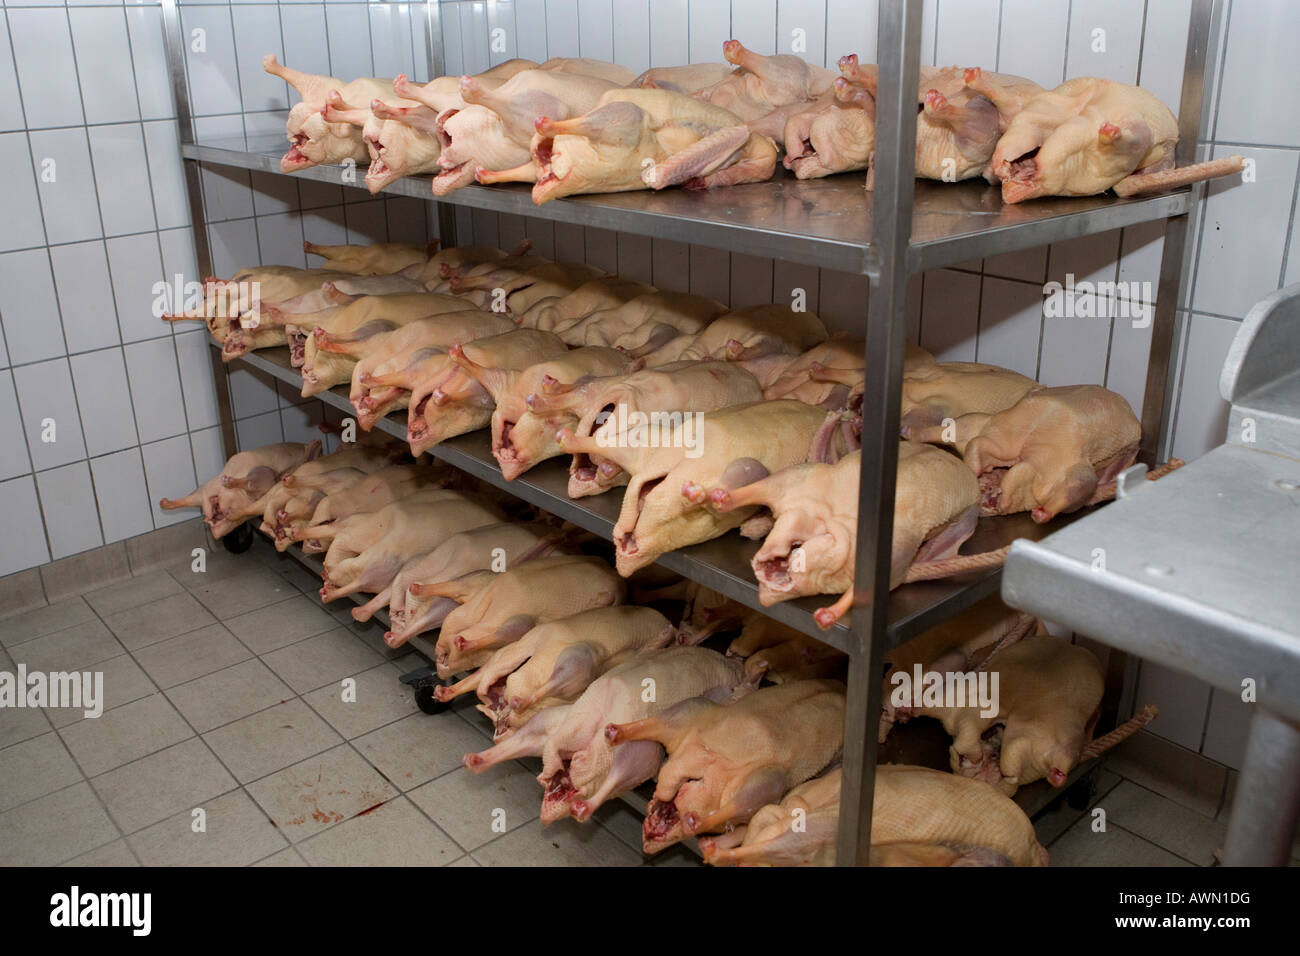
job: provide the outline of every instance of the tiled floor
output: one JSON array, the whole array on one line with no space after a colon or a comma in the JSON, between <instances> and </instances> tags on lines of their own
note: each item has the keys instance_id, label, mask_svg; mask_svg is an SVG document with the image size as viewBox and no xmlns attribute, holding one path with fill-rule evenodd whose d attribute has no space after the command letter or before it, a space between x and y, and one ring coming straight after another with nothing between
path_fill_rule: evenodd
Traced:
<instances>
[{"instance_id":1,"label":"tiled floor","mask_svg":"<svg viewBox=\"0 0 1300 956\"><path fill-rule=\"evenodd\" d=\"M192 572L189 555L100 590L0 620L0 670L25 662L30 670L95 670L104 672L105 713L87 720L76 710L0 709L0 864L165 865L696 865L699 859L683 846L646 861L640 851L640 815L621 801L602 808L593 825L540 825L535 762L510 763L477 777L459 766L463 753L487 745L489 724L464 701L433 717L419 712L398 676L422 664L418 656L385 647L381 627L352 622L348 605L320 606L314 576L260 542L245 556L210 551L205 572ZM1053 810L1037 823L1054 865L1209 865L1224 836L1231 772L1147 734L1128 743L1101 775L1095 806L1104 810L1105 832L1096 832L1096 811Z\"/></svg>"}]
</instances>

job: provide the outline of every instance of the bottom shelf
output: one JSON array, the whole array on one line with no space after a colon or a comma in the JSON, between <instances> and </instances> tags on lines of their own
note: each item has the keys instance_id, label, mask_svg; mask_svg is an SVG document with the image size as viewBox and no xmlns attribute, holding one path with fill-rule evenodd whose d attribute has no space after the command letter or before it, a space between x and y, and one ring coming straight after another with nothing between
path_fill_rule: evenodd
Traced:
<instances>
[{"instance_id":1,"label":"bottom shelf","mask_svg":"<svg viewBox=\"0 0 1300 956\"><path fill-rule=\"evenodd\" d=\"M281 552L318 575L323 571L323 560L314 555L307 554L299 547L294 546ZM432 665L436 658L436 644L426 636L418 635L409 639L404 646L409 648L423 656ZM386 628L391 625L386 611L378 611L373 618L383 624ZM347 596L356 605L364 604L369 595L356 594ZM269 536L259 531L262 537L270 540Z\"/></svg>"},{"instance_id":2,"label":"bottom shelf","mask_svg":"<svg viewBox=\"0 0 1300 956\"><path fill-rule=\"evenodd\" d=\"M879 762L919 765L945 771L949 769L948 759L949 737L937 720L919 718L905 723L896 724L879 750ZM1105 759L1105 755L1075 767L1062 787L1053 787L1043 779L1020 789L1013 798L1031 820L1065 797L1072 786L1098 768ZM617 798L640 814L644 813L656 787L652 780L622 794ZM321 573L323 562L317 556L304 553L300 547L292 547L280 552L317 574ZM406 645L426 659L432 665L436 658L436 643L427 636L418 635L409 640ZM541 763L533 758L523 758L520 762L539 772ZM682 843L695 855L700 856L697 840L687 840ZM380 611L374 617L386 626L390 624L386 612ZM353 595L349 598L357 605L364 603L362 595ZM259 532L268 541L269 536Z\"/></svg>"}]
</instances>

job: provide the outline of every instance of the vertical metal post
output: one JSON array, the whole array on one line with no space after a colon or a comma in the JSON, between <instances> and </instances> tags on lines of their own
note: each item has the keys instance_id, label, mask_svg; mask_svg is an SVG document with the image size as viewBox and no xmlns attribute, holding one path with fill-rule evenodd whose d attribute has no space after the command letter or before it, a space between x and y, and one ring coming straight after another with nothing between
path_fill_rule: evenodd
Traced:
<instances>
[{"instance_id":1,"label":"vertical metal post","mask_svg":"<svg viewBox=\"0 0 1300 956\"><path fill-rule=\"evenodd\" d=\"M446 62L439 0L425 0L425 43L429 78L432 79L446 74ZM435 200L436 206L439 239L442 249L458 245L454 210L451 204Z\"/></svg>"},{"instance_id":2,"label":"vertical metal post","mask_svg":"<svg viewBox=\"0 0 1300 956\"><path fill-rule=\"evenodd\" d=\"M185 61L185 47L176 0L161 0L163 39L179 141L183 146L195 142ZM187 197L191 220L196 264L200 274L195 279L204 279L212 274L211 250L207 230L199 162L182 158ZM209 353L218 407L224 453L228 459L238 450L232 403L226 371L220 351L214 348Z\"/></svg>"},{"instance_id":3,"label":"vertical metal post","mask_svg":"<svg viewBox=\"0 0 1300 956\"><path fill-rule=\"evenodd\" d=\"M867 377L863 403L858 523L855 574L856 608L849 623L854 642L849 671L843 780L837 852L837 865L865 865L869 859L883 653L886 641L892 531L899 436L898 428L906 320L905 307L910 262L922 0L881 0L878 31L879 84L871 242L879 272L870 296L866 343L866 366L881 372Z\"/></svg>"},{"instance_id":4,"label":"vertical metal post","mask_svg":"<svg viewBox=\"0 0 1300 956\"><path fill-rule=\"evenodd\" d=\"M1285 866L1289 860L1300 812L1300 728L1261 710L1252 717L1245 759L1235 794L1225 849L1224 864L1230 866Z\"/></svg>"},{"instance_id":5,"label":"vertical metal post","mask_svg":"<svg viewBox=\"0 0 1300 956\"><path fill-rule=\"evenodd\" d=\"M1183 333L1176 311L1179 297L1187 272L1191 214L1166 219L1162 258L1152 322L1152 333L1141 417L1142 435L1139 460L1150 467L1168 457L1172 436L1168 432L1174 400L1172 366L1179 349ZM1185 166L1195 162L1199 132L1208 120L1210 98L1204 95L1207 59L1217 47L1217 0L1194 0L1190 16L1179 112L1179 140L1176 149L1176 165ZM1204 185L1196 185L1192 190L1204 190Z\"/></svg>"}]
</instances>

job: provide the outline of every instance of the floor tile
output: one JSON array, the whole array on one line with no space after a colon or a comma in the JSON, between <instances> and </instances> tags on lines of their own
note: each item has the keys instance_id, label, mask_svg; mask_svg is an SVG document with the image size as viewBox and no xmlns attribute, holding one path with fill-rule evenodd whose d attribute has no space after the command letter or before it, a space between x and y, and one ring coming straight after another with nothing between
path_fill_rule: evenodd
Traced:
<instances>
[{"instance_id":1,"label":"floor tile","mask_svg":"<svg viewBox=\"0 0 1300 956\"><path fill-rule=\"evenodd\" d=\"M273 573L288 581L298 590L306 592L316 592L322 584L319 574L306 567L298 560L286 553L279 553L268 545L265 549L257 548L254 557Z\"/></svg>"},{"instance_id":2,"label":"floor tile","mask_svg":"<svg viewBox=\"0 0 1300 956\"><path fill-rule=\"evenodd\" d=\"M593 822L605 827L625 844L638 853L642 853L642 841L644 810L636 810L622 799L616 797L599 808L593 816ZM643 808L644 800L637 803Z\"/></svg>"},{"instance_id":3,"label":"floor tile","mask_svg":"<svg viewBox=\"0 0 1300 956\"><path fill-rule=\"evenodd\" d=\"M214 624L138 650L134 655L139 664L160 687L166 689L220 670L251 657L252 653L220 624Z\"/></svg>"},{"instance_id":4,"label":"floor tile","mask_svg":"<svg viewBox=\"0 0 1300 956\"><path fill-rule=\"evenodd\" d=\"M538 817L543 793L534 775L513 761L491 768L479 776L461 768L422 785L408 794L409 798L465 850L472 850Z\"/></svg>"},{"instance_id":5,"label":"floor tile","mask_svg":"<svg viewBox=\"0 0 1300 956\"><path fill-rule=\"evenodd\" d=\"M44 607L48 602L44 591L43 582L39 567L33 567L24 571L14 572L0 577L0 618L6 618Z\"/></svg>"},{"instance_id":6,"label":"floor tile","mask_svg":"<svg viewBox=\"0 0 1300 956\"><path fill-rule=\"evenodd\" d=\"M404 790L410 790L460 766L463 754L483 749L483 739L452 714L446 713L434 716L417 713L356 739L354 743L358 750L391 781Z\"/></svg>"},{"instance_id":7,"label":"floor tile","mask_svg":"<svg viewBox=\"0 0 1300 956\"><path fill-rule=\"evenodd\" d=\"M660 867L701 867L705 865L701 857L688 846L683 844L677 844L647 859L644 865Z\"/></svg>"},{"instance_id":8,"label":"floor tile","mask_svg":"<svg viewBox=\"0 0 1300 956\"><path fill-rule=\"evenodd\" d=\"M135 577L83 595L87 603L103 618L127 609L136 608L181 591L179 584L166 573L159 573Z\"/></svg>"},{"instance_id":9,"label":"floor tile","mask_svg":"<svg viewBox=\"0 0 1300 956\"><path fill-rule=\"evenodd\" d=\"M262 655L301 640L333 629L337 624L321 607L301 594L266 607L230 618L225 621L227 628L256 653Z\"/></svg>"},{"instance_id":10,"label":"floor tile","mask_svg":"<svg viewBox=\"0 0 1300 956\"><path fill-rule=\"evenodd\" d=\"M0 812L4 811L80 781L82 774L56 733L52 731L0 750Z\"/></svg>"},{"instance_id":11,"label":"floor tile","mask_svg":"<svg viewBox=\"0 0 1300 956\"><path fill-rule=\"evenodd\" d=\"M352 633L344 629L335 629L264 655L263 660L274 672L299 693L305 693L327 685L338 686L337 682L346 677L353 677L383 662L382 657L366 646Z\"/></svg>"},{"instance_id":12,"label":"floor tile","mask_svg":"<svg viewBox=\"0 0 1300 956\"><path fill-rule=\"evenodd\" d=\"M220 620L226 620L277 603L295 595L297 591L287 582L275 575L268 575L263 567L255 566L229 576L208 580L200 586L191 589L191 594Z\"/></svg>"},{"instance_id":13,"label":"floor tile","mask_svg":"<svg viewBox=\"0 0 1300 956\"><path fill-rule=\"evenodd\" d=\"M155 693L158 689L130 655L123 654L93 666L94 670L103 674L103 699L102 708L104 712ZM53 725L60 728L85 720L95 720L101 718L87 718L83 708L46 708L45 713Z\"/></svg>"},{"instance_id":14,"label":"floor tile","mask_svg":"<svg viewBox=\"0 0 1300 956\"><path fill-rule=\"evenodd\" d=\"M177 743L192 735L192 731L162 694L154 694L106 712L100 718L83 720L60 729L59 733L86 775L92 777Z\"/></svg>"},{"instance_id":15,"label":"floor tile","mask_svg":"<svg viewBox=\"0 0 1300 956\"><path fill-rule=\"evenodd\" d=\"M47 732L51 726L49 719L40 708L6 708L0 709L0 748L4 748Z\"/></svg>"},{"instance_id":16,"label":"floor tile","mask_svg":"<svg viewBox=\"0 0 1300 956\"><path fill-rule=\"evenodd\" d=\"M355 699L344 701L340 684L329 684L304 695L304 700L345 738L351 739L416 712L417 708L410 688L400 682L402 670L386 663L362 672L356 676Z\"/></svg>"},{"instance_id":17,"label":"floor tile","mask_svg":"<svg viewBox=\"0 0 1300 956\"><path fill-rule=\"evenodd\" d=\"M187 549L183 555L165 563L161 566L164 572L171 576L176 582L189 591L203 587L219 579L226 579L248 572L253 562L241 555L235 555L228 552L218 544L215 548L207 548L203 561L203 571L195 570L195 559L192 554L193 548Z\"/></svg>"},{"instance_id":18,"label":"floor tile","mask_svg":"<svg viewBox=\"0 0 1300 956\"><path fill-rule=\"evenodd\" d=\"M294 847L288 847L252 865L256 867L308 867L309 865L301 856Z\"/></svg>"},{"instance_id":19,"label":"floor tile","mask_svg":"<svg viewBox=\"0 0 1300 956\"><path fill-rule=\"evenodd\" d=\"M480 868L480 864L468 854L448 865L448 868L466 867L475 868Z\"/></svg>"},{"instance_id":20,"label":"floor tile","mask_svg":"<svg viewBox=\"0 0 1300 956\"><path fill-rule=\"evenodd\" d=\"M96 664L124 653L124 649L102 622L97 619L92 619L24 643L11 646L7 651L16 663L24 663L30 671L66 671L90 669Z\"/></svg>"},{"instance_id":21,"label":"floor tile","mask_svg":"<svg viewBox=\"0 0 1300 956\"><path fill-rule=\"evenodd\" d=\"M1071 807L1068 799L1063 798L1053 807L1040 813L1033 821L1038 841L1045 846L1068 830L1088 810L1076 810ZM1097 786L1092 803L1096 803L1119 784L1122 779L1104 768L1098 771Z\"/></svg>"},{"instance_id":22,"label":"floor tile","mask_svg":"<svg viewBox=\"0 0 1300 956\"><path fill-rule=\"evenodd\" d=\"M1153 734L1142 731L1113 749L1106 765L1112 771L1205 816L1213 817L1220 805L1226 784L1227 768Z\"/></svg>"},{"instance_id":23,"label":"floor tile","mask_svg":"<svg viewBox=\"0 0 1300 956\"><path fill-rule=\"evenodd\" d=\"M204 738L222 761L243 784L294 764L341 742L341 738L299 699L293 699L203 734Z\"/></svg>"},{"instance_id":24,"label":"floor tile","mask_svg":"<svg viewBox=\"0 0 1300 956\"><path fill-rule=\"evenodd\" d=\"M290 688L281 681L259 659L253 658L185 683L169 688L165 694L197 732L203 733L277 704L295 696Z\"/></svg>"},{"instance_id":25,"label":"floor tile","mask_svg":"<svg viewBox=\"0 0 1300 956\"><path fill-rule=\"evenodd\" d=\"M0 644L10 646L26 642L93 619L95 615L89 605L78 596L0 619Z\"/></svg>"},{"instance_id":26,"label":"floor tile","mask_svg":"<svg viewBox=\"0 0 1300 956\"><path fill-rule=\"evenodd\" d=\"M298 845L299 852L312 866L440 866L455 860L462 853L456 844L403 797L398 797L374 810L333 827Z\"/></svg>"},{"instance_id":27,"label":"floor tile","mask_svg":"<svg viewBox=\"0 0 1300 956\"><path fill-rule=\"evenodd\" d=\"M236 790L203 804L205 830L194 832L195 818L192 811L188 809L126 838L144 866L244 866L269 856L285 846L285 841L256 804L243 790Z\"/></svg>"},{"instance_id":28,"label":"floor tile","mask_svg":"<svg viewBox=\"0 0 1300 956\"><path fill-rule=\"evenodd\" d=\"M643 862L641 853L633 850L604 828L592 823L580 824L566 819L544 828L540 820L535 820L474 851L475 860L484 866L637 866Z\"/></svg>"},{"instance_id":29,"label":"floor tile","mask_svg":"<svg viewBox=\"0 0 1300 956\"><path fill-rule=\"evenodd\" d=\"M341 745L248 785L247 790L291 843L297 843L327 828L372 810L400 793L349 746Z\"/></svg>"},{"instance_id":30,"label":"floor tile","mask_svg":"<svg viewBox=\"0 0 1300 956\"><path fill-rule=\"evenodd\" d=\"M1098 804L1107 812L1108 821L1136 834L1185 859L1202 866L1213 865L1215 851L1223 849L1227 828L1226 823L1213 820L1129 781L1123 781Z\"/></svg>"},{"instance_id":31,"label":"floor tile","mask_svg":"<svg viewBox=\"0 0 1300 956\"><path fill-rule=\"evenodd\" d=\"M487 743L475 748L480 749L491 744L494 734L493 724L475 707L479 702L475 695L467 694L457 698L451 703L446 711L456 715Z\"/></svg>"},{"instance_id":32,"label":"floor tile","mask_svg":"<svg viewBox=\"0 0 1300 956\"><path fill-rule=\"evenodd\" d=\"M90 782L123 833L130 833L160 821L179 811L192 808L235 787L236 782L199 738L195 737L93 778Z\"/></svg>"},{"instance_id":33,"label":"floor tile","mask_svg":"<svg viewBox=\"0 0 1300 956\"><path fill-rule=\"evenodd\" d=\"M61 865L69 867L136 867L140 866L125 840L119 839L73 859Z\"/></svg>"},{"instance_id":34,"label":"floor tile","mask_svg":"<svg viewBox=\"0 0 1300 956\"><path fill-rule=\"evenodd\" d=\"M88 852L113 840L120 835L88 784L82 782L0 814L0 865L12 866L53 865Z\"/></svg>"},{"instance_id":35,"label":"floor tile","mask_svg":"<svg viewBox=\"0 0 1300 956\"><path fill-rule=\"evenodd\" d=\"M105 623L127 650L133 651L214 623L216 619L188 593L180 592L138 607L128 608L105 617Z\"/></svg>"},{"instance_id":36,"label":"floor tile","mask_svg":"<svg viewBox=\"0 0 1300 956\"><path fill-rule=\"evenodd\" d=\"M1062 836L1048 847L1051 866L1127 867L1134 866L1184 867L1192 864L1114 824L1108 824L1106 832L1093 832L1091 814L1081 819Z\"/></svg>"}]
</instances>

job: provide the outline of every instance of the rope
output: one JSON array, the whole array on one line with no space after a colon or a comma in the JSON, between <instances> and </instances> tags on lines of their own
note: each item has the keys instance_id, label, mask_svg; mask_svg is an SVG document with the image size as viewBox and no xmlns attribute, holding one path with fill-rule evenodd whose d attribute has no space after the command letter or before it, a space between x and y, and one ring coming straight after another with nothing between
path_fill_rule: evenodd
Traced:
<instances>
[{"instance_id":1,"label":"rope","mask_svg":"<svg viewBox=\"0 0 1300 956\"><path fill-rule=\"evenodd\" d=\"M1011 546L1008 545L995 550L971 555L960 555L947 559L914 564L910 567L904 579L904 584L941 578L974 570L985 570L999 567L1003 564Z\"/></svg>"},{"instance_id":2,"label":"rope","mask_svg":"<svg viewBox=\"0 0 1300 956\"><path fill-rule=\"evenodd\" d=\"M1147 704L1141 712L1109 733L1092 741L1080 751L1079 762L1093 759L1134 734L1158 715L1158 709L1155 705Z\"/></svg>"}]
</instances>

